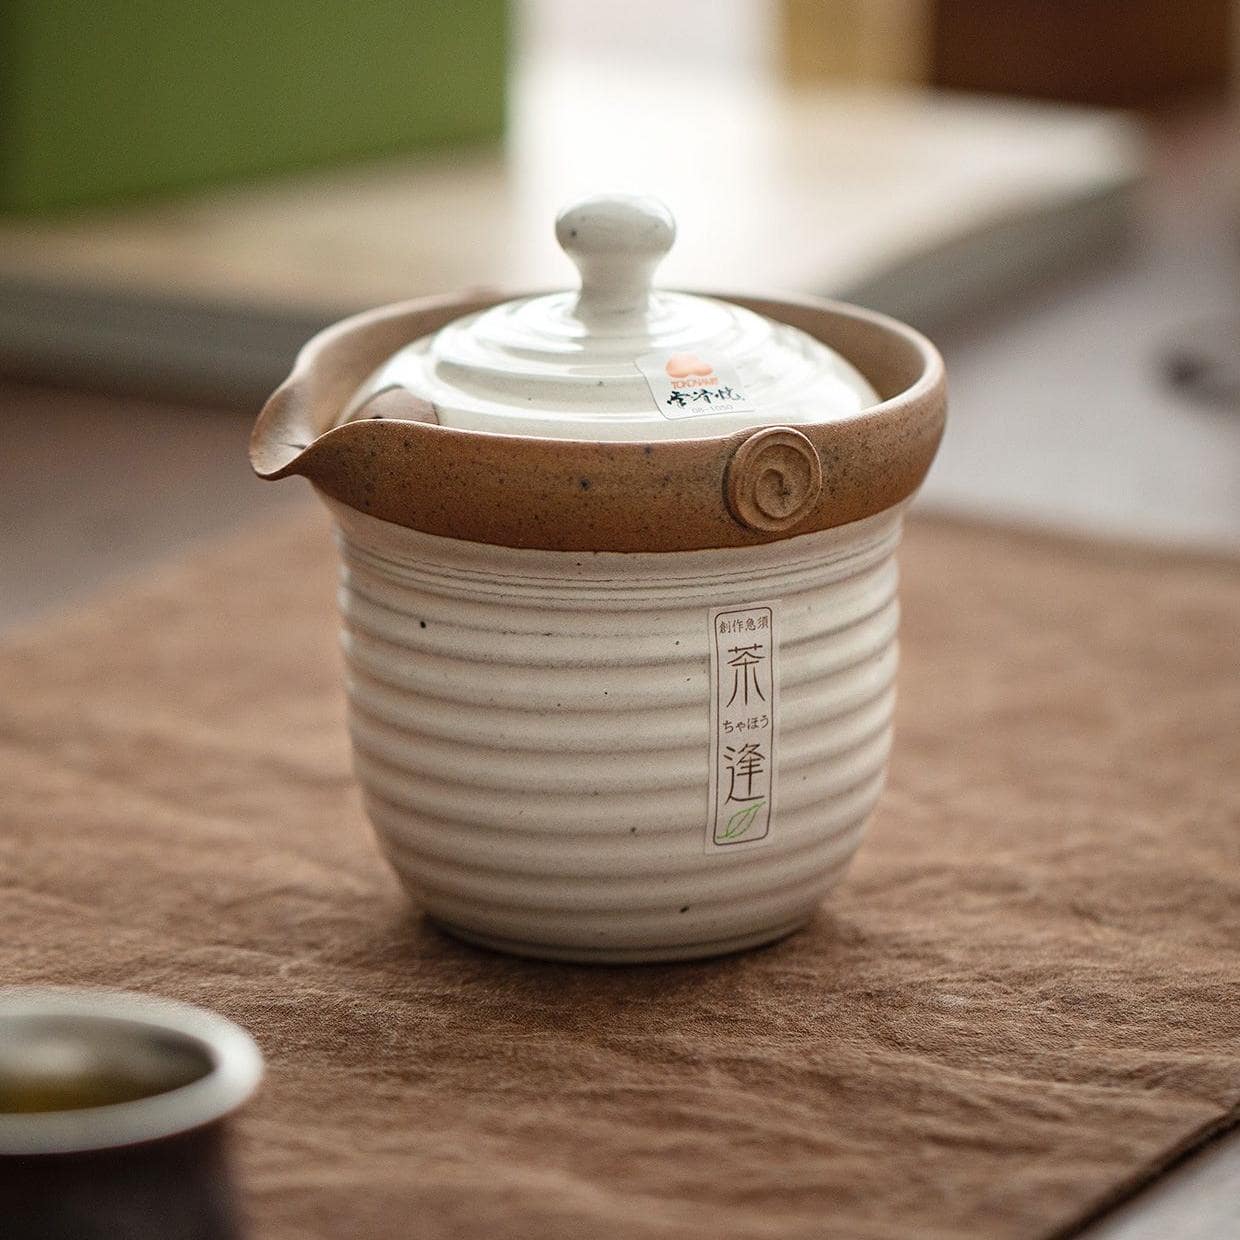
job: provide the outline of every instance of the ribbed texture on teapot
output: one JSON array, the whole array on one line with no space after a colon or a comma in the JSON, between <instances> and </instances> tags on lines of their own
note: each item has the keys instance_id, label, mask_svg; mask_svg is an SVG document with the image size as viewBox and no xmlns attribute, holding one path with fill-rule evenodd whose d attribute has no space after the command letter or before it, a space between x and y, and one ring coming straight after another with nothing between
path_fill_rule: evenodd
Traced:
<instances>
[{"instance_id":1,"label":"ribbed texture on teapot","mask_svg":"<svg viewBox=\"0 0 1240 1240\"><path fill-rule=\"evenodd\" d=\"M574 294L568 292L503 304L445 327L442 331L397 353L363 388L343 420L351 420L374 394L396 385L435 405L441 424L504 431L551 434L564 437L593 437L577 426L631 421L640 438L725 433L737 426L737 416L698 417L674 423L660 417L635 359L655 352L729 359L751 399L784 423L820 420L825 409L842 415L856 413L874 398L858 390L856 371L804 334L727 303L669 292L653 296L642 335L586 333L574 313ZM752 423L766 420L762 414L744 419Z\"/></svg>"},{"instance_id":2,"label":"ribbed texture on teapot","mask_svg":"<svg viewBox=\"0 0 1240 1240\"><path fill-rule=\"evenodd\" d=\"M340 596L355 769L382 847L405 885L428 912L464 936L518 953L583 960L635 961L712 955L776 938L804 921L846 869L882 787L891 740L898 612L894 553L902 525L899 507L847 527L765 547L659 555L522 551L441 539L374 520L335 504L343 561ZM705 853L710 715L706 619L712 606L759 596L783 600L779 833L759 850L724 856Z\"/></svg>"}]
</instances>

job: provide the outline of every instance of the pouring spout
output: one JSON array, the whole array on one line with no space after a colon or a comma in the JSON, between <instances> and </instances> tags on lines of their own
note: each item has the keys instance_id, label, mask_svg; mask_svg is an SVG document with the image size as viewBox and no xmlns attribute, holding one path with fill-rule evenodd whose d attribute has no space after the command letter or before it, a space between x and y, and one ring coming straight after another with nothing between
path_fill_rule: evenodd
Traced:
<instances>
[{"instance_id":1,"label":"pouring spout","mask_svg":"<svg viewBox=\"0 0 1240 1240\"><path fill-rule=\"evenodd\" d=\"M250 436L249 457L256 475L269 481L300 474L314 481L322 474L334 472L334 447L352 424L338 425L340 414L363 381L383 362L405 344L433 332L460 315L498 303L504 296L497 294L466 300L456 297L426 299L386 306L347 318L317 334L301 350L288 377L265 403ZM404 406L387 392L374 396L375 416L406 421L429 421L428 407L411 396Z\"/></svg>"},{"instance_id":2,"label":"pouring spout","mask_svg":"<svg viewBox=\"0 0 1240 1240\"><path fill-rule=\"evenodd\" d=\"M299 472L298 463L316 436L305 437L305 410L306 396L303 384L291 375L266 402L251 433L249 445L249 457L255 473L264 480L276 480Z\"/></svg>"}]
</instances>

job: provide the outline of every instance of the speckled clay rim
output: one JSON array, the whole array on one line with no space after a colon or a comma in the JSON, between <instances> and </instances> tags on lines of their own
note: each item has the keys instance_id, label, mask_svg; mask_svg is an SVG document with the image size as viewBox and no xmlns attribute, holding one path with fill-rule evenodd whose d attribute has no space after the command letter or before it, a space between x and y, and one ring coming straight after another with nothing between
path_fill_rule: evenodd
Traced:
<instances>
[{"instance_id":1,"label":"speckled clay rim","mask_svg":"<svg viewBox=\"0 0 1240 1240\"><path fill-rule=\"evenodd\" d=\"M303 348L288 379L267 402L251 435L250 456L256 473L269 480L304 474L325 494L375 517L428 533L489 544L550 550L670 551L754 545L847 524L891 507L916 491L934 458L945 424L946 388L942 359L930 341L896 320L849 305L813 299L782 299L712 294L800 328L846 356L869 380L884 400L850 419L796 426L795 440L784 436L778 469L804 452L806 468L791 475L795 517L776 512L766 522L761 499L747 503L773 475L757 451L741 455L745 476L728 475L734 456L760 429L705 439L610 442L511 436L387 418L333 425L360 382L397 349L458 317L509 299L509 295L423 299L379 308L344 320L313 337Z\"/></svg>"}]
</instances>

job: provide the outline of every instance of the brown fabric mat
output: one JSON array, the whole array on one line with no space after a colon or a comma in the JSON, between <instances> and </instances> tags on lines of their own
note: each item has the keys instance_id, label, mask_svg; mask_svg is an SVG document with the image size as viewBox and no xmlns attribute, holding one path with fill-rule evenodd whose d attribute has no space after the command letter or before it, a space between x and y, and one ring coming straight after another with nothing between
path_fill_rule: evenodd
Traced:
<instances>
[{"instance_id":1,"label":"brown fabric mat","mask_svg":"<svg viewBox=\"0 0 1240 1240\"><path fill-rule=\"evenodd\" d=\"M260 1240L342 1237L1040 1238L1070 1227L1217 1125L1240 1100L1240 566L937 523L914 523L906 540L901 708L891 784L850 877L812 928L764 952L694 965L598 970L515 961L455 944L413 915L372 845L349 774L333 617L331 548L324 528L267 531L54 626L10 640L0 655L0 979L124 986L204 1002L249 1025L269 1055L270 1081L237 1126L239 1163Z\"/></svg>"}]
</instances>

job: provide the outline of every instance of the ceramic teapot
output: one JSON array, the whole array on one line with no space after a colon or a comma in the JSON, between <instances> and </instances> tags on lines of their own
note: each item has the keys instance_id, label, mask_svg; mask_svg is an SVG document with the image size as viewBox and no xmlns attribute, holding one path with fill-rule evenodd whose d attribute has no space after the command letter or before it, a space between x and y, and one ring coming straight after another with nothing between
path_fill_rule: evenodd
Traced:
<instances>
[{"instance_id":1,"label":"ceramic teapot","mask_svg":"<svg viewBox=\"0 0 1240 1240\"><path fill-rule=\"evenodd\" d=\"M945 420L945 372L934 346L907 326L859 308L816 300L697 296L652 288L652 274L676 233L669 211L654 199L606 195L562 211L556 235L581 272L580 289L547 295L431 298L382 308L342 321L310 341L257 420L250 457L261 478L308 477L335 517L342 560L343 642L355 768L380 844L402 882L430 916L461 938L522 955L589 961L671 960L718 954L771 941L803 925L849 864L883 784L892 735L898 606L895 555L904 508L933 461Z\"/></svg>"}]
</instances>

